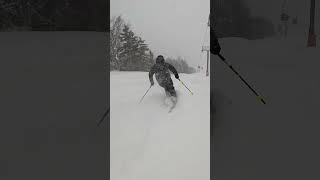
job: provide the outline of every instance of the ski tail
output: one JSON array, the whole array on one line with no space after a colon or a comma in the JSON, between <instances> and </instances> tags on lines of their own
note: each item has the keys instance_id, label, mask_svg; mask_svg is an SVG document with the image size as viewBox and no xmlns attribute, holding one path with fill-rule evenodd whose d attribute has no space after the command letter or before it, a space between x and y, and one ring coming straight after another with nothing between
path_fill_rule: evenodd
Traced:
<instances>
[{"instance_id":1,"label":"ski tail","mask_svg":"<svg viewBox=\"0 0 320 180\"><path fill-rule=\"evenodd\" d=\"M169 109L169 113L172 112L172 111L175 107L177 103L177 97L173 96L171 96L170 99L172 103Z\"/></svg>"}]
</instances>

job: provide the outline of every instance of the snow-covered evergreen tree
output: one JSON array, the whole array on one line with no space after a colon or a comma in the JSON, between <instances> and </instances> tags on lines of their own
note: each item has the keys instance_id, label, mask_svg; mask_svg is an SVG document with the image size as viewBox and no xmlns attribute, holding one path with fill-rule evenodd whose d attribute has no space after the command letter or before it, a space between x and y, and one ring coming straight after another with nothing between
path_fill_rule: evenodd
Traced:
<instances>
[{"instance_id":1,"label":"snow-covered evergreen tree","mask_svg":"<svg viewBox=\"0 0 320 180\"><path fill-rule=\"evenodd\" d=\"M149 71L150 68L152 64L153 54L150 54L150 50L144 40L140 37L134 34L134 33L130 28L130 26L126 24L123 28L122 32L120 35L121 46L119 49L119 58L120 66L119 70L132 71Z\"/></svg>"},{"instance_id":2,"label":"snow-covered evergreen tree","mask_svg":"<svg viewBox=\"0 0 320 180\"><path fill-rule=\"evenodd\" d=\"M113 70L119 70L120 68L120 64L119 55L121 44L120 36L124 25L124 21L121 16L117 16L119 17L113 17L110 22L111 22L110 27L110 69Z\"/></svg>"}]
</instances>

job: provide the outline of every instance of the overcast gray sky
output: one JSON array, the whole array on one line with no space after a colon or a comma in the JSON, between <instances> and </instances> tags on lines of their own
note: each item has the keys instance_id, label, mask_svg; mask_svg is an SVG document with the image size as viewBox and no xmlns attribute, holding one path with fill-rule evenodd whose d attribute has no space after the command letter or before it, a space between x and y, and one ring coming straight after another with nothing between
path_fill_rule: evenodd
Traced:
<instances>
[{"instance_id":1,"label":"overcast gray sky","mask_svg":"<svg viewBox=\"0 0 320 180\"><path fill-rule=\"evenodd\" d=\"M210 9L210 0L111 0L111 16L116 15L122 15L132 26L133 30L145 40L156 55L162 54L166 57L170 56L172 57L181 56L185 58L191 65L196 66L199 64L205 66L206 60L206 54L201 52L202 41L205 39L205 45L208 45L210 41L209 28L206 34L206 38L204 38L207 26L206 25ZM281 5L284 0L246 0L253 15L266 17L272 20L276 25L279 21L279 14L281 11ZM299 23L307 31L309 20L309 5L310 0L287 0L287 10L290 16L299 16ZM320 13L317 13L316 27L320 25ZM317 12L320 12L320 2L317 0Z\"/></svg>"},{"instance_id":2,"label":"overcast gray sky","mask_svg":"<svg viewBox=\"0 0 320 180\"><path fill-rule=\"evenodd\" d=\"M203 39L205 39L205 45L209 45L210 40L209 29L207 26L208 17L210 12L210 0L111 0L111 17L115 15L122 15L126 21L130 22L134 32L141 36L149 45L152 51L157 55L161 54L167 57L175 57L180 56L186 59L190 65L194 66L201 65L205 65L206 61L206 56L205 51L201 56L201 47ZM203 38L206 31L207 28L206 38Z\"/></svg>"}]
</instances>

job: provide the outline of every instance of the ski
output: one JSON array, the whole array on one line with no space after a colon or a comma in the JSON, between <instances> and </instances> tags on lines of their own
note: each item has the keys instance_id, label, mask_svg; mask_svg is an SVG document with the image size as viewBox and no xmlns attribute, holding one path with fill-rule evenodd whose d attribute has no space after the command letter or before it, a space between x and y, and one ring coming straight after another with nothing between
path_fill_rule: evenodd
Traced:
<instances>
[{"instance_id":1,"label":"ski","mask_svg":"<svg viewBox=\"0 0 320 180\"><path fill-rule=\"evenodd\" d=\"M169 109L168 113L171 113L172 111L175 107L177 103L177 98L175 97L170 97L170 101L172 102L171 107Z\"/></svg>"}]
</instances>

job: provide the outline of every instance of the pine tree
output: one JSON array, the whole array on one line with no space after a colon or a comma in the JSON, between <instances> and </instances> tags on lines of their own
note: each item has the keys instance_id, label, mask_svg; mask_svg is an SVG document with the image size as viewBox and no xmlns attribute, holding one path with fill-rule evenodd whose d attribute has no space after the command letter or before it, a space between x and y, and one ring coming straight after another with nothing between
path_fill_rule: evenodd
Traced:
<instances>
[{"instance_id":1,"label":"pine tree","mask_svg":"<svg viewBox=\"0 0 320 180\"><path fill-rule=\"evenodd\" d=\"M139 69L140 71L144 71L147 70L150 63L150 58L149 49L147 44L145 44L145 40L142 40L141 36L140 38L139 36L137 40L138 46L138 50L137 54L139 59Z\"/></svg>"},{"instance_id":2,"label":"pine tree","mask_svg":"<svg viewBox=\"0 0 320 180\"><path fill-rule=\"evenodd\" d=\"M121 42L120 37L124 24L124 21L121 16L117 16L119 17L114 17L111 19L110 32L110 69L113 70L118 70L120 69L119 54L119 50L121 46Z\"/></svg>"},{"instance_id":3,"label":"pine tree","mask_svg":"<svg viewBox=\"0 0 320 180\"><path fill-rule=\"evenodd\" d=\"M154 55L151 50L148 50L148 52L145 63L144 69L145 71L149 71L152 66L154 63Z\"/></svg>"},{"instance_id":4,"label":"pine tree","mask_svg":"<svg viewBox=\"0 0 320 180\"><path fill-rule=\"evenodd\" d=\"M149 70L152 65L153 54L150 54L150 51L147 44L145 42L141 37L135 35L128 25L124 25L123 31L120 36L121 46L119 49L120 53L119 52L119 57L121 66L120 70L135 71L149 71Z\"/></svg>"},{"instance_id":5,"label":"pine tree","mask_svg":"<svg viewBox=\"0 0 320 180\"><path fill-rule=\"evenodd\" d=\"M127 24L125 25L124 26L123 31L120 36L120 40L122 45L119 49L120 53L119 54L120 66L120 70L129 70L132 66L133 51L135 44L134 46L135 38L134 34L130 29L130 28L128 24Z\"/></svg>"}]
</instances>

